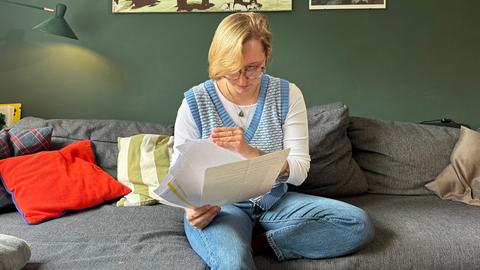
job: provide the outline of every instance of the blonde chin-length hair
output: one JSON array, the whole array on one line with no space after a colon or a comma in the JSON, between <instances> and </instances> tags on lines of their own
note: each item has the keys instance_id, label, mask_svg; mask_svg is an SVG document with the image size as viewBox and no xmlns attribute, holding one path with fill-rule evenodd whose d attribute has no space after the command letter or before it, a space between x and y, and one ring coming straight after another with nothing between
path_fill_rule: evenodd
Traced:
<instances>
[{"instance_id":1,"label":"blonde chin-length hair","mask_svg":"<svg viewBox=\"0 0 480 270\"><path fill-rule=\"evenodd\" d=\"M210 48L208 56L209 68L209 77L213 80L221 79L224 76L236 72L241 69L243 58L242 50L245 42L251 39L256 39L260 41L263 46L267 63L271 56L271 43L272 37L266 17L259 13L248 12L246 13L235 13L230 15L223 19L216 29Z\"/></svg>"}]
</instances>

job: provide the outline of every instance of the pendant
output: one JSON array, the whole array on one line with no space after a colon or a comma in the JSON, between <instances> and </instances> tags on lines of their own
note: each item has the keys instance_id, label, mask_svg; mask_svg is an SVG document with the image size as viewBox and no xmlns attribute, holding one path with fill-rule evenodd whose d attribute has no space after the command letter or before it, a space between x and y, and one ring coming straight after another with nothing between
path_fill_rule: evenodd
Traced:
<instances>
[{"instance_id":1,"label":"pendant","mask_svg":"<svg viewBox=\"0 0 480 270\"><path fill-rule=\"evenodd\" d=\"M238 114L239 117L244 117L244 113L241 109Z\"/></svg>"}]
</instances>

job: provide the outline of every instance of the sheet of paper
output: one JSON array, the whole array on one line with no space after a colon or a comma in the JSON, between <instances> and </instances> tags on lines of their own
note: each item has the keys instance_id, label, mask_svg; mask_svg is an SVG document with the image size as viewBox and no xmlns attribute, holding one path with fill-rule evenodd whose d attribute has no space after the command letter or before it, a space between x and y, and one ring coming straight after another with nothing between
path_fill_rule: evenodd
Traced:
<instances>
[{"instance_id":1,"label":"sheet of paper","mask_svg":"<svg viewBox=\"0 0 480 270\"><path fill-rule=\"evenodd\" d=\"M202 195L202 203L221 205L238 202L259 196L269 191L278 176L290 150L286 149L261 156L254 159L231 163L206 169Z\"/></svg>"},{"instance_id":2,"label":"sheet of paper","mask_svg":"<svg viewBox=\"0 0 480 270\"><path fill-rule=\"evenodd\" d=\"M188 195L188 199L192 201L192 203L201 203L202 193L201 195L204 179L204 175L207 168L243 160L245 159L239 154L217 146L209 140L191 140L178 147L180 154L174 166L169 170L175 180L175 185Z\"/></svg>"},{"instance_id":3,"label":"sheet of paper","mask_svg":"<svg viewBox=\"0 0 480 270\"><path fill-rule=\"evenodd\" d=\"M208 140L195 140L186 143L178 147L180 154L174 166L170 168L169 173L155 193L172 205L180 207L197 207L208 203L212 204L221 205L240 201L255 197L269 191L278 175L289 153L289 149L267 154L248 161L237 153L228 150L217 146Z\"/></svg>"}]
</instances>

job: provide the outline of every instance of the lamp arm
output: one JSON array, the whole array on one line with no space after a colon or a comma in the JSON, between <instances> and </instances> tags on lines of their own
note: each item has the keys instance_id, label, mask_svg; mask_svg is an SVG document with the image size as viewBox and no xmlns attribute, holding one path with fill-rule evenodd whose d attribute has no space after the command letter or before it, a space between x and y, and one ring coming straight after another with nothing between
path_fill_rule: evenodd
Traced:
<instances>
[{"instance_id":1,"label":"lamp arm","mask_svg":"<svg viewBox=\"0 0 480 270\"><path fill-rule=\"evenodd\" d=\"M55 13L55 9L50 8L46 7L37 6L23 3L20 3L8 0L0 0L0 2L4 2L9 3L15 5L17 5L27 7L33 8L49 12L54 13Z\"/></svg>"}]
</instances>

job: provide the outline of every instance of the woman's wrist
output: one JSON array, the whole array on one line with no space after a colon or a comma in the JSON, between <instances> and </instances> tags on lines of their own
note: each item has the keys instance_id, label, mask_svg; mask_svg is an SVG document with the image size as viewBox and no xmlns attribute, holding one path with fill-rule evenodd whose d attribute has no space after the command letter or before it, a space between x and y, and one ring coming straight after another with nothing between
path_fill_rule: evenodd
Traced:
<instances>
[{"instance_id":1,"label":"woman's wrist","mask_svg":"<svg viewBox=\"0 0 480 270\"><path fill-rule=\"evenodd\" d=\"M252 159L262 155L262 154L259 150L254 147L250 147L247 159Z\"/></svg>"},{"instance_id":2,"label":"woman's wrist","mask_svg":"<svg viewBox=\"0 0 480 270\"><path fill-rule=\"evenodd\" d=\"M255 158L264 154L265 153L256 148L249 145L248 144L248 149L242 154L245 158L250 159L251 159Z\"/></svg>"}]
</instances>

